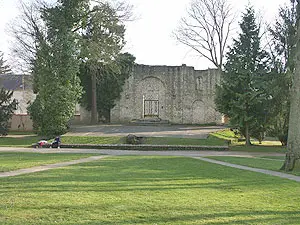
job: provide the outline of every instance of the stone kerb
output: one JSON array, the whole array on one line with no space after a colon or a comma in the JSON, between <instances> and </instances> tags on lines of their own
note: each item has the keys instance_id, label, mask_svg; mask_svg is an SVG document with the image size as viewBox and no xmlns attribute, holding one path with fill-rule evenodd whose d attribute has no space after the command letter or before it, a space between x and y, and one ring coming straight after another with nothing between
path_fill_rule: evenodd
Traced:
<instances>
[{"instance_id":1,"label":"stone kerb","mask_svg":"<svg viewBox=\"0 0 300 225\"><path fill-rule=\"evenodd\" d=\"M229 150L229 146L210 146L188 145L151 145L143 144L139 145L125 144L76 144L61 144L60 147L63 148L72 148L93 149L104 149L125 150L139 150L144 151L159 150L163 151L164 150L175 150L173 151L184 150L188 151L193 150L200 150L198 151L204 150L225 151ZM50 144L48 145L44 145L43 148L50 148ZM34 144L30 147L36 147L36 144Z\"/></svg>"}]
</instances>

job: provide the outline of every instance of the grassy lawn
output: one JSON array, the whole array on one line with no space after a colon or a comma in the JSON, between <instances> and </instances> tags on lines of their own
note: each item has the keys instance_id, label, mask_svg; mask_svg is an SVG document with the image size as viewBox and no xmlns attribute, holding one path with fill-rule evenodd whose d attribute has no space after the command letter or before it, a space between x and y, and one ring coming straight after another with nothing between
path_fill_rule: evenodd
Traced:
<instances>
[{"instance_id":1,"label":"grassy lawn","mask_svg":"<svg viewBox=\"0 0 300 225\"><path fill-rule=\"evenodd\" d=\"M239 137L234 134L234 132L229 129L226 129L218 131L210 134L213 136L221 139L227 140L231 140L233 141L239 138Z\"/></svg>"},{"instance_id":2,"label":"grassy lawn","mask_svg":"<svg viewBox=\"0 0 300 225\"><path fill-rule=\"evenodd\" d=\"M233 151L237 151L254 152L271 152L282 153L286 153L287 149L285 147L277 146L258 146L254 145L252 146L230 146L230 150Z\"/></svg>"},{"instance_id":3,"label":"grassy lawn","mask_svg":"<svg viewBox=\"0 0 300 225\"><path fill-rule=\"evenodd\" d=\"M67 144L120 144L124 143L124 138L122 137L102 137L84 136L62 136L61 141L62 143Z\"/></svg>"},{"instance_id":4,"label":"grassy lawn","mask_svg":"<svg viewBox=\"0 0 300 225\"><path fill-rule=\"evenodd\" d=\"M283 164L285 158L281 157L269 157L253 158L241 157L221 156L214 156L212 157L206 157L208 158L215 159L217 160L235 164L247 166L257 168L266 169L281 172L285 172L279 170ZM300 171L294 171L290 173L295 175L300 176Z\"/></svg>"},{"instance_id":5,"label":"grassy lawn","mask_svg":"<svg viewBox=\"0 0 300 225\"><path fill-rule=\"evenodd\" d=\"M57 154L51 153L47 154L37 153L23 153L17 152L19 153L5 152L0 152L0 172L5 172L19 169L26 168L48 164L49 164L66 161L70 161L76 159L88 157L94 155L92 154ZM1 212L0 215L1 217Z\"/></svg>"},{"instance_id":6,"label":"grassy lawn","mask_svg":"<svg viewBox=\"0 0 300 225\"><path fill-rule=\"evenodd\" d=\"M165 137L155 137L147 138L145 142L145 144L160 145L195 145L214 146L220 146L225 145L225 144L224 140L217 138L213 136L210 136L206 139L186 138Z\"/></svg>"},{"instance_id":7,"label":"grassy lawn","mask_svg":"<svg viewBox=\"0 0 300 225\"><path fill-rule=\"evenodd\" d=\"M37 143L40 139L41 138L35 135L30 135L26 136L20 135L21 136L7 137L0 137L0 146L17 146L24 147L29 146L34 143Z\"/></svg>"},{"instance_id":8,"label":"grassy lawn","mask_svg":"<svg viewBox=\"0 0 300 225\"><path fill-rule=\"evenodd\" d=\"M210 136L206 139L184 138L162 137L157 137L145 138L145 144L162 145L203 145L216 146L225 145L224 140L217 138L213 136ZM61 136L61 140L63 144L125 144L125 137L117 137L113 136L109 137L105 137L83 136ZM29 146L33 143L36 143L41 139L37 136L16 136L12 137L0 137L0 146ZM48 141L51 142L51 140Z\"/></svg>"},{"instance_id":9,"label":"grassy lawn","mask_svg":"<svg viewBox=\"0 0 300 225\"><path fill-rule=\"evenodd\" d=\"M289 225L300 223L300 192L299 183L262 174L220 166L194 159L177 157L149 157L128 156L106 158L99 161L21 176L0 179L0 224L60 224L64 225L71 224L180 224L283 224Z\"/></svg>"}]
</instances>

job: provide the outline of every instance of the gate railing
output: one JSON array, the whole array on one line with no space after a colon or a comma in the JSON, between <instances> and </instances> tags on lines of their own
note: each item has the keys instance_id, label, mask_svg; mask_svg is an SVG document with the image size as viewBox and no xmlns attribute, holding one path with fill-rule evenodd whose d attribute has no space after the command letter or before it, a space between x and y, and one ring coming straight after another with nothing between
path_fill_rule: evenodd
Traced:
<instances>
[{"instance_id":1,"label":"gate railing","mask_svg":"<svg viewBox=\"0 0 300 225\"><path fill-rule=\"evenodd\" d=\"M157 100L144 100L144 117L159 117L159 101Z\"/></svg>"}]
</instances>

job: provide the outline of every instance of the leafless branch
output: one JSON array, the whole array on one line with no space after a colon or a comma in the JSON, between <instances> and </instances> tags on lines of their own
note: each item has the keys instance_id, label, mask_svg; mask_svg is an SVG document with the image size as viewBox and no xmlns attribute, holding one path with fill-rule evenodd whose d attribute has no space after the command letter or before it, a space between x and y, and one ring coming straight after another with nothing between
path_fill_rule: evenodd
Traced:
<instances>
[{"instance_id":1,"label":"leafless branch","mask_svg":"<svg viewBox=\"0 0 300 225\"><path fill-rule=\"evenodd\" d=\"M133 13L133 5L130 4L126 1L109 1L109 3L115 10L120 20L124 22L131 21L135 20L135 17ZM105 4L106 1L100 0L91 0L92 3L99 4Z\"/></svg>"},{"instance_id":2,"label":"leafless branch","mask_svg":"<svg viewBox=\"0 0 300 225\"><path fill-rule=\"evenodd\" d=\"M174 33L175 37L177 41L191 48L203 57L207 59L215 65L216 67L221 69L225 52L226 44L231 31L231 27L234 21L234 17L231 6L228 4L226 0L193 0L187 12L187 16L181 19L180 25Z\"/></svg>"},{"instance_id":3,"label":"leafless branch","mask_svg":"<svg viewBox=\"0 0 300 225\"><path fill-rule=\"evenodd\" d=\"M20 16L15 19L9 26L9 32L13 39L13 44L11 47L11 51L15 62L13 63L20 65L24 68L24 67L29 71L35 58L38 45L40 40L44 38L45 32L45 26L42 19L41 20L40 10L46 6L46 3L42 0L37 0L28 5L20 0L20 8L21 12Z\"/></svg>"}]
</instances>

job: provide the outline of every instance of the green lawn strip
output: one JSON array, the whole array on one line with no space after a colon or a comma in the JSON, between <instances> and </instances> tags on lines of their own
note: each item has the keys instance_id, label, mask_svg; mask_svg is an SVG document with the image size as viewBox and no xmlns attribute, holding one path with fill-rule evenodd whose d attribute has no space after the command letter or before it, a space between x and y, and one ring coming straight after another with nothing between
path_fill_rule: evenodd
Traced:
<instances>
[{"instance_id":1,"label":"green lawn strip","mask_svg":"<svg viewBox=\"0 0 300 225\"><path fill-rule=\"evenodd\" d=\"M81 158L85 158L91 156L96 154L71 154L63 153L59 154L51 153L44 154L46 153L23 153L19 152L15 153L9 152L0 152L0 172L4 172L26 168L43 165L56 163L59 162L69 161Z\"/></svg>"},{"instance_id":2,"label":"green lawn strip","mask_svg":"<svg viewBox=\"0 0 300 225\"><path fill-rule=\"evenodd\" d=\"M120 144L124 143L124 137L118 137L114 136L108 137L102 137L96 136L98 137L90 136L62 136L61 138L61 142L64 144Z\"/></svg>"},{"instance_id":3,"label":"green lawn strip","mask_svg":"<svg viewBox=\"0 0 300 225\"><path fill-rule=\"evenodd\" d=\"M31 135L29 136L11 137L0 137L0 146L18 146L23 147L27 146L27 147L34 143L37 143L40 139L41 141L41 137L35 135Z\"/></svg>"},{"instance_id":4,"label":"green lawn strip","mask_svg":"<svg viewBox=\"0 0 300 225\"><path fill-rule=\"evenodd\" d=\"M233 224L299 224L300 214L300 192L299 183L263 174L240 170L213 164L194 159L177 157L149 157L129 156L125 157L112 157L94 162L76 165L58 169L20 176L0 179L0 224L20 224L24 225L31 224L129 224Z\"/></svg>"},{"instance_id":5,"label":"green lawn strip","mask_svg":"<svg viewBox=\"0 0 300 225\"><path fill-rule=\"evenodd\" d=\"M271 170L280 172L284 172L285 171L280 171L280 169L282 166L284 161L282 160L266 158L255 158L241 157L221 156L211 156L206 158L208 158L213 159L230 163L235 164L257 168ZM300 171L294 171L290 173L294 175L300 176Z\"/></svg>"},{"instance_id":6,"label":"green lawn strip","mask_svg":"<svg viewBox=\"0 0 300 225\"><path fill-rule=\"evenodd\" d=\"M282 154L286 153L287 149L285 147L277 146L265 146L257 145L259 146L254 145L252 146L230 146L230 150L233 151L237 151L254 152L267 152L284 153Z\"/></svg>"},{"instance_id":7,"label":"green lawn strip","mask_svg":"<svg viewBox=\"0 0 300 225\"><path fill-rule=\"evenodd\" d=\"M161 145L193 145L212 146L223 146L227 144L222 140L218 138L211 136L210 136L206 139L186 138L166 137L154 137L146 138L146 140L144 144Z\"/></svg>"},{"instance_id":8,"label":"green lawn strip","mask_svg":"<svg viewBox=\"0 0 300 225\"><path fill-rule=\"evenodd\" d=\"M234 132L229 129L225 129L223 130L219 130L221 131L214 132L209 135L211 135L218 138L226 140L237 140L239 137L238 136L234 134Z\"/></svg>"},{"instance_id":9,"label":"green lawn strip","mask_svg":"<svg viewBox=\"0 0 300 225\"><path fill-rule=\"evenodd\" d=\"M230 140L231 142L231 147L233 150L235 149L239 150L239 148L248 148L250 147L245 147L245 141L239 141L240 137L241 138L239 135L235 135L233 131L232 132L229 128L227 129L226 129L211 133L210 135L224 140ZM273 148L274 147L279 149L283 148L280 142L275 139L277 138L267 137L266 137L264 141L262 141L261 145L257 140L253 140L252 138L251 143L254 145L249 148L253 147L252 151L269 151L264 147L268 148L267 147Z\"/></svg>"},{"instance_id":10,"label":"green lawn strip","mask_svg":"<svg viewBox=\"0 0 300 225\"><path fill-rule=\"evenodd\" d=\"M193 145L216 146L221 146L226 145L225 141L221 139L211 136L206 139L187 138L165 137L150 137L146 138L143 144L160 145ZM125 144L125 137L119 137L113 136L109 137L81 136L62 136L60 141L64 144ZM37 143L41 138L37 136L21 136L19 137L0 137L0 146L18 146L22 147L27 146L27 147L34 143ZM54 140L48 140L49 144Z\"/></svg>"}]
</instances>

